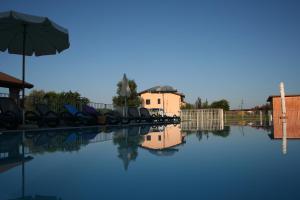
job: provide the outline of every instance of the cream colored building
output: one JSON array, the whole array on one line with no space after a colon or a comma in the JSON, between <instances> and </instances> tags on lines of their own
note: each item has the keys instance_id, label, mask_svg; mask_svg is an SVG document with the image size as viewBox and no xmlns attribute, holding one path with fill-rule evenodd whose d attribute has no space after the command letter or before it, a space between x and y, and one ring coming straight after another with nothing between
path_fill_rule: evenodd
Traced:
<instances>
[{"instance_id":1,"label":"cream colored building","mask_svg":"<svg viewBox=\"0 0 300 200\"><path fill-rule=\"evenodd\" d=\"M144 107L148 109L162 109L165 115L171 116L175 115L179 116L181 106L184 105L184 94L178 92L177 90L170 86L157 86L143 91L139 93L140 96L142 100L142 107Z\"/></svg>"}]
</instances>

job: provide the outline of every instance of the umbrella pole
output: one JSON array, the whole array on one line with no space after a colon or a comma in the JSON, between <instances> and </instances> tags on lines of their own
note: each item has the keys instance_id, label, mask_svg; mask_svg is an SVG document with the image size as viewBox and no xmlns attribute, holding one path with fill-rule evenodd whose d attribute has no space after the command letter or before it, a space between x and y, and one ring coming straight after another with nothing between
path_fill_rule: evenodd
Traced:
<instances>
[{"instance_id":1,"label":"umbrella pole","mask_svg":"<svg viewBox=\"0 0 300 200\"><path fill-rule=\"evenodd\" d=\"M127 97L125 95L125 117L127 117Z\"/></svg>"},{"instance_id":2,"label":"umbrella pole","mask_svg":"<svg viewBox=\"0 0 300 200\"><path fill-rule=\"evenodd\" d=\"M24 24L23 27L23 45L22 66L22 106L21 104L22 108L22 124L25 125L25 51L26 47L25 49L26 43L26 24Z\"/></svg>"},{"instance_id":3,"label":"umbrella pole","mask_svg":"<svg viewBox=\"0 0 300 200\"><path fill-rule=\"evenodd\" d=\"M23 130L22 135L22 198L26 197L25 196L25 158L24 145L25 133Z\"/></svg>"}]
</instances>

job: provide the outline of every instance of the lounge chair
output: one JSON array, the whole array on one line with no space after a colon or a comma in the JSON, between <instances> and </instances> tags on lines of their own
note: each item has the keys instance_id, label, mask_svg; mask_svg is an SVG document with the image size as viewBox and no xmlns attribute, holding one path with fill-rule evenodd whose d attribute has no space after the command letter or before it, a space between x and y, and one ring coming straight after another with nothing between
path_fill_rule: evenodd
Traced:
<instances>
[{"instance_id":1,"label":"lounge chair","mask_svg":"<svg viewBox=\"0 0 300 200\"><path fill-rule=\"evenodd\" d=\"M9 129L13 129L17 127L18 125L17 121L14 119L16 118L14 113L8 112L10 113L4 113L0 107L0 127L3 127Z\"/></svg>"},{"instance_id":2,"label":"lounge chair","mask_svg":"<svg viewBox=\"0 0 300 200\"><path fill-rule=\"evenodd\" d=\"M86 105L85 104L82 108L84 114L86 114L92 116L96 118L99 116L101 116L103 115L99 112L93 107Z\"/></svg>"},{"instance_id":3,"label":"lounge chair","mask_svg":"<svg viewBox=\"0 0 300 200\"><path fill-rule=\"evenodd\" d=\"M161 120L161 118L156 116L157 115L151 115L148 109L144 108L140 108L140 115L142 120L148 122L152 123L155 122L160 122Z\"/></svg>"},{"instance_id":4,"label":"lounge chair","mask_svg":"<svg viewBox=\"0 0 300 200\"><path fill-rule=\"evenodd\" d=\"M100 122L101 120L99 120L102 116L104 119L104 115L96 110L95 108L87 105L84 105L82 108L84 114L93 117L91 118L95 118L94 119L97 124L101 124L102 125L106 123L105 120L102 120L103 122Z\"/></svg>"},{"instance_id":5,"label":"lounge chair","mask_svg":"<svg viewBox=\"0 0 300 200\"><path fill-rule=\"evenodd\" d=\"M18 125L22 123L22 114L20 109L17 105L13 100L13 99L5 97L0 97L0 101L1 117L1 123L5 128L12 129L17 128Z\"/></svg>"},{"instance_id":6,"label":"lounge chair","mask_svg":"<svg viewBox=\"0 0 300 200\"><path fill-rule=\"evenodd\" d=\"M20 108L13 99L5 97L0 97L0 102L1 116L0 118L2 119L0 123L5 127L9 129L14 129L18 127L18 125L22 123L23 119L23 114L21 109ZM37 119L37 114L31 111L27 111L25 114L25 122L34 121L38 120Z\"/></svg>"},{"instance_id":7,"label":"lounge chair","mask_svg":"<svg viewBox=\"0 0 300 200\"><path fill-rule=\"evenodd\" d=\"M56 113L50 110L48 106L44 104L38 104L37 106L36 104L36 109L39 115L39 119L38 122L39 126L48 125L50 127L55 127L59 125L60 121L60 119L59 114Z\"/></svg>"},{"instance_id":8,"label":"lounge chair","mask_svg":"<svg viewBox=\"0 0 300 200\"><path fill-rule=\"evenodd\" d=\"M129 118L125 117L122 116L121 113L115 110L112 110L108 112L103 115L107 118L108 124L120 124L118 123L124 124L128 124L130 122Z\"/></svg>"},{"instance_id":9,"label":"lounge chair","mask_svg":"<svg viewBox=\"0 0 300 200\"><path fill-rule=\"evenodd\" d=\"M127 111L128 117L128 118L130 122L133 121L137 123L140 123L141 121L141 117L140 115L137 107L128 107L128 113Z\"/></svg>"},{"instance_id":10,"label":"lounge chair","mask_svg":"<svg viewBox=\"0 0 300 200\"><path fill-rule=\"evenodd\" d=\"M102 125L107 124L116 124L121 123L123 124L128 123L128 119L127 121L125 117L124 119L121 114L117 111L110 111L104 114L103 114L99 112L93 107L85 105L84 107L83 105L83 113L84 113L91 116L95 118L98 123L98 124ZM99 123L100 120L99 119L98 121L99 117L101 117L105 118L104 123L101 122Z\"/></svg>"},{"instance_id":11,"label":"lounge chair","mask_svg":"<svg viewBox=\"0 0 300 200\"><path fill-rule=\"evenodd\" d=\"M74 106L69 104L65 104L64 107L66 110L66 112L61 113L61 117L66 124L71 125L95 125L96 123L95 119L92 117L81 112Z\"/></svg>"}]
</instances>

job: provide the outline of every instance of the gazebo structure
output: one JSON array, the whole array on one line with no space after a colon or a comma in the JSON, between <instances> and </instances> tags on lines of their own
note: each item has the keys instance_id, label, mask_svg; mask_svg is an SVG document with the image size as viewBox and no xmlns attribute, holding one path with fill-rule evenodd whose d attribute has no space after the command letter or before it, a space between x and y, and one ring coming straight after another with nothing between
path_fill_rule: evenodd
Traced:
<instances>
[{"instance_id":1,"label":"gazebo structure","mask_svg":"<svg viewBox=\"0 0 300 200\"><path fill-rule=\"evenodd\" d=\"M19 104L20 96L19 94L23 87L22 80L16 78L5 73L1 72L0 73L0 87L7 88L9 89L9 97L13 99ZM25 82L24 88L30 89L34 87L35 86L29 83Z\"/></svg>"}]
</instances>

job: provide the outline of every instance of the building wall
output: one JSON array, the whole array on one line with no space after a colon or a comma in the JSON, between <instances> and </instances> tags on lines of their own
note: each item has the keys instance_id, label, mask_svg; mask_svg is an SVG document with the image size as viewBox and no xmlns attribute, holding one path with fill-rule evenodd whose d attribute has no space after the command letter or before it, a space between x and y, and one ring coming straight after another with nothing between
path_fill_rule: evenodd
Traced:
<instances>
[{"instance_id":1,"label":"building wall","mask_svg":"<svg viewBox=\"0 0 300 200\"><path fill-rule=\"evenodd\" d=\"M170 93L144 93L140 95L143 101L142 106L148 109L157 108L164 109L164 112L167 114L165 115L171 116L175 115L179 116L180 108L182 103L181 98L181 96L176 94ZM149 105L146 103L148 99L149 101L150 99L150 103ZM160 104L158 103L158 99L160 99Z\"/></svg>"},{"instance_id":2,"label":"building wall","mask_svg":"<svg viewBox=\"0 0 300 200\"><path fill-rule=\"evenodd\" d=\"M296 96L294 97L286 97L286 104L287 130L287 138L300 138L300 96ZM280 97L273 97L272 102L273 112L274 138L282 138L283 134L282 129L282 122L281 115L282 117L281 105L281 101Z\"/></svg>"}]
</instances>

